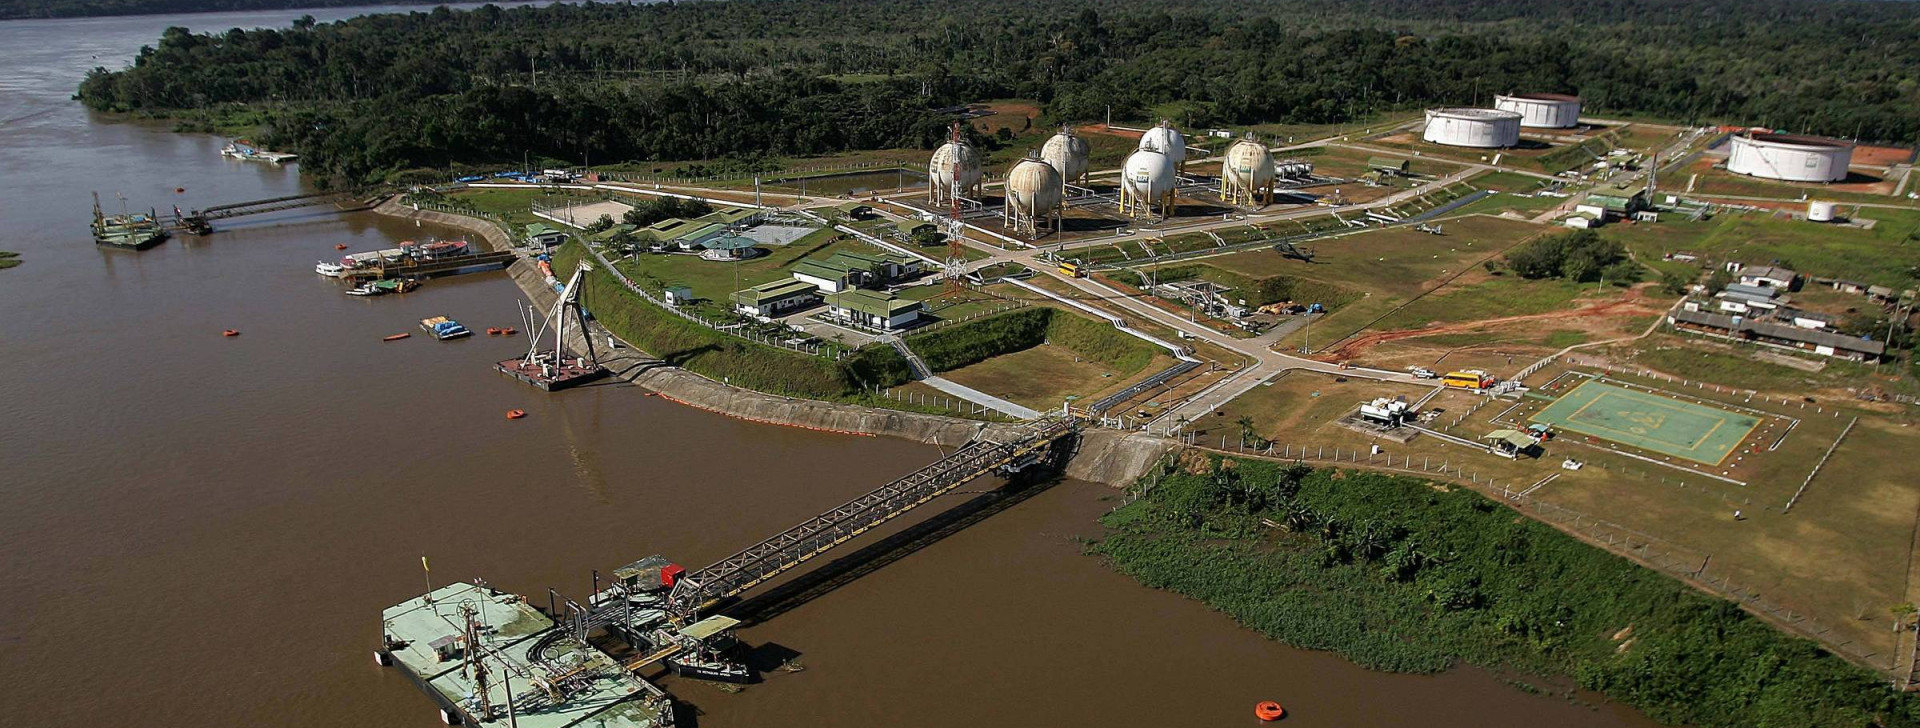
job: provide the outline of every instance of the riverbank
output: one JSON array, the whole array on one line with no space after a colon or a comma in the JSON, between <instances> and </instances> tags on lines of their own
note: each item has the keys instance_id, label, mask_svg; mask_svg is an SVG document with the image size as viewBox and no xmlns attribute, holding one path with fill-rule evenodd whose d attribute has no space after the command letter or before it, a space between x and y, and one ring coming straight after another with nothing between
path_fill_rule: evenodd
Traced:
<instances>
[{"instance_id":1,"label":"riverbank","mask_svg":"<svg viewBox=\"0 0 1920 728\"><path fill-rule=\"evenodd\" d=\"M944 447L958 446L985 432L989 436L1010 432L1012 426L936 415L782 396L733 386L669 364L627 344L608 352L602 343L602 363L618 378L662 395L672 401L732 417L769 424L851 434L896 437ZM1092 429L1085 431L1065 473L1070 477L1120 487L1134 482L1176 444L1172 440L1141 434ZM510 250L513 242L499 226L479 218L428 210L417 210L395 198L373 210L378 214L458 228L480 237L491 250ZM534 263L522 258L508 267L509 276L538 309L550 308L557 296ZM592 326L596 342L605 342L610 333L596 322Z\"/></svg>"}]
</instances>

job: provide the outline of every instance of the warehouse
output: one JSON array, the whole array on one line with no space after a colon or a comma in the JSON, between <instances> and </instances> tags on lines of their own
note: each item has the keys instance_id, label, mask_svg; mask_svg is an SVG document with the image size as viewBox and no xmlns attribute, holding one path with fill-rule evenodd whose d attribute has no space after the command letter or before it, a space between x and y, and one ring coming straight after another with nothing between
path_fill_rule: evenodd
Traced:
<instances>
[{"instance_id":1,"label":"warehouse","mask_svg":"<svg viewBox=\"0 0 1920 728\"><path fill-rule=\"evenodd\" d=\"M1677 329L1721 337L1738 339L1775 347L1807 351L1826 356L1868 362L1879 360L1885 353L1885 343L1833 332L1806 329L1792 325L1749 320L1742 317L1681 310L1669 314L1667 321Z\"/></svg>"},{"instance_id":2,"label":"warehouse","mask_svg":"<svg viewBox=\"0 0 1920 728\"><path fill-rule=\"evenodd\" d=\"M864 328L893 331L909 327L918 321L923 308L922 301L898 298L894 295L855 289L824 296L828 307L827 317Z\"/></svg>"},{"instance_id":3,"label":"warehouse","mask_svg":"<svg viewBox=\"0 0 1920 728\"><path fill-rule=\"evenodd\" d=\"M736 292L731 296L739 313L764 319L777 316L813 305L820 300L818 289L809 283L787 279L782 279Z\"/></svg>"},{"instance_id":4,"label":"warehouse","mask_svg":"<svg viewBox=\"0 0 1920 728\"><path fill-rule=\"evenodd\" d=\"M1760 178L1800 182L1835 182L1847 179L1853 148L1851 144L1819 137L1749 131L1731 136L1731 150L1727 165L1728 171Z\"/></svg>"}]
</instances>

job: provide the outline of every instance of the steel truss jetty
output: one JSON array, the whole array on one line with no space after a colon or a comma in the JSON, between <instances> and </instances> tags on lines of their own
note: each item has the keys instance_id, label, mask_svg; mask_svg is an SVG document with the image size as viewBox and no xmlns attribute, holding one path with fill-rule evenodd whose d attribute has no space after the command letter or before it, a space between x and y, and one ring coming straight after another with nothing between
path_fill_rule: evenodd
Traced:
<instances>
[{"instance_id":1,"label":"steel truss jetty","mask_svg":"<svg viewBox=\"0 0 1920 728\"><path fill-rule=\"evenodd\" d=\"M979 437L933 463L702 568L690 571L660 556L650 556L614 571L604 588L596 570L592 594L583 605L550 589L545 610L482 582L449 584L384 611L382 644L375 654L377 664L397 667L436 701L446 724L496 722L540 728L591 725L606 728L660 728L675 724L671 697L638 674L658 662L683 677L749 683L754 674L729 655L737 643L732 632L739 619L701 613L983 475L1014 473L1034 464L1078 431L1077 419L1052 415L993 438ZM625 643L618 661L594 640Z\"/></svg>"}]
</instances>

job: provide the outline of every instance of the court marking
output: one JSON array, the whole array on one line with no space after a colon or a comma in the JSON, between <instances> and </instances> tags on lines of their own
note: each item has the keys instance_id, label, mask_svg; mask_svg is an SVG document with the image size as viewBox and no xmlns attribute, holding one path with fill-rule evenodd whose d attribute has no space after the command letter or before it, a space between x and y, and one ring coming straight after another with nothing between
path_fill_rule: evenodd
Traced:
<instances>
[{"instance_id":1,"label":"court marking","mask_svg":"<svg viewBox=\"0 0 1920 728\"><path fill-rule=\"evenodd\" d=\"M1761 419L1711 406L1674 400L1661 395L1588 380L1568 392L1528 419L1617 443L1715 466L1720 465L1759 424ZM1616 418L1640 426L1619 427Z\"/></svg>"}]
</instances>

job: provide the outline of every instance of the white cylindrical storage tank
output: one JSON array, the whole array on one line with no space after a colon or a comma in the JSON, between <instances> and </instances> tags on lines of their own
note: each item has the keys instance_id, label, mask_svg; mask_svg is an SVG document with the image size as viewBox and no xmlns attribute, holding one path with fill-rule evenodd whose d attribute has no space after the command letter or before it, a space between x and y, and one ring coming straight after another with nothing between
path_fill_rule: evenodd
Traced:
<instances>
[{"instance_id":1,"label":"white cylindrical storage tank","mask_svg":"<svg viewBox=\"0 0 1920 728\"><path fill-rule=\"evenodd\" d=\"M962 197L970 195L978 196L982 171L979 154L972 146L964 141L950 141L937 149L932 156L928 167L930 202L937 204L951 203L956 194Z\"/></svg>"},{"instance_id":2,"label":"white cylindrical storage tank","mask_svg":"<svg viewBox=\"0 0 1920 728\"><path fill-rule=\"evenodd\" d=\"M1176 173L1172 159L1156 149L1144 148L1131 154L1123 164L1120 194L1120 212L1134 217L1156 214L1164 216L1170 213Z\"/></svg>"},{"instance_id":3,"label":"white cylindrical storage tank","mask_svg":"<svg viewBox=\"0 0 1920 728\"><path fill-rule=\"evenodd\" d=\"M1516 146L1519 140L1521 115L1514 112L1489 109L1461 108L1445 108L1427 111L1423 140L1440 145L1482 148L1499 148Z\"/></svg>"},{"instance_id":4,"label":"white cylindrical storage tank","mask_svg":"<svg viewBox=\"0 0 1920 728\"><path fill-rule=\"evenodd\" d=\"M1822 201L1811 201L1808 207L1807 220L1815 222L1832 222L1835 218L1836 208L1835 203Z\"/></svg>"},{"instance_id":5,"label":"white cylindrical storage tank","mask_svg":"<svg viewBox=\"0 0 1920 728\"><path fill-rule=\"evenodd\" d=\"M1040 153L1041 159L1052 165L1066 183L1079 182L1086 173L1089 161L1090 148L1087 140L1076 135L1070 127L1063 127L1060 131L1046 141Z\"/></svg>"},{"instance_id":6,"label":"white cylindrical storage tank","mask_svg":"<svg viewBox=\"0 0 1920 728\"><path fill-rule=\"evenodd\" d=\"M1183 135L1167 121L1163 120L1159 125L1148 130L1142 136L1138 148L1144 150L1151 148L1164 154L1177 170L1183 166L1186 156L1186 147Z\"/></svg>"},{"instance_id":7,"label":"white cylindrical storage tank","mask_svg":"<svg viewBox=\"0 0 1920 728\"><path fill-rule=\"evenodd\" d=\"M1754 132L1743 132L1732 137L1727 169L1732 172L1770 179L1803 182L1834 182L1846 179L1851 161L1852 145L1846 142L1810 136Z\"/></svg>"},{"instance_id":8,"label":"white cylindrical storage tank","mask_svg":"<svg viewBox=\"0 0 1920 728\"><path fill-rule=\"evenodd\" d=\"M1231 204L1242 205L1264 204L1271 201L1275 172L1275 161L1269 149L1249 135L1230 146L1223 158L1221 178L1221 196Z\"/></svg>"},{"instance_id":9,"label":"white cylindrical storage tank","mask_svg":"<svg viewBox=\"0 0 1920 728\"><path fill-rule=\"evenodd\" d=\"M1058 229L1055 219L1063 198L1063 183L1060 174L1049 161L1031 153L1028 157L1015 164L1006 178L1003 220L1008 228L1037 237L1042 222L1046 221L1051 229Z\"/></svg>"},{"instance_id":10,"label":"white cylindrical storage tank","mask_svg":"<svg viewBox=\"0 0 1920 728\"><path fill-rule=\"evenodd\" d=\"M1581 98L1572 95L1543 93L1508 94L1495 96L1495 109L1520 114L1522 127L1556 129L1577 127L1581 108Z\"/></svg>"}]
</instances>

